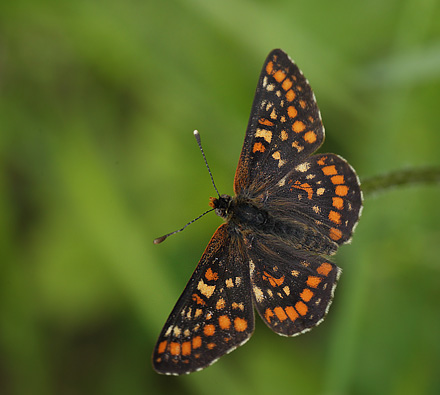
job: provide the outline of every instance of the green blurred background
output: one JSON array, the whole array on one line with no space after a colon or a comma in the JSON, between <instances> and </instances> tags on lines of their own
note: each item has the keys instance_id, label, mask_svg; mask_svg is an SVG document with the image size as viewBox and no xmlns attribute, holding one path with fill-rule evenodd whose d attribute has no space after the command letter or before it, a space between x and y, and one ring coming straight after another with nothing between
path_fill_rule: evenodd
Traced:
<instances>
[{"instance_id":1,"label":"green blurred background","mask_svg":"<svg viewBox=\"0 0 440 395\"><path fill-rule=\"evenodd\" d=\"M215 194L191 131L198 129L220 192L231 194L233 178L260 69L271 48L283 48L299 65L315 90L328 136L320 152L335 152L348 159L362 178L398 169L439 164L440 44L440 3L434 0L313 1L178 0L162 1L28 1L0 2L0 394L263 394L272 393L333 394L440 394L440 190L438 186L415 186L368 198L352 244L342 248L335 259L344 271L327 321L310 333L292 339L276 336L257 318L255 335L249 342L204 371L178 378L157 375L151 368L151 351L163 324L184 287L220 219L212 213L158 247L152 239L177 228L207 209L208 197Z\"/></svg>"}]
</instances>

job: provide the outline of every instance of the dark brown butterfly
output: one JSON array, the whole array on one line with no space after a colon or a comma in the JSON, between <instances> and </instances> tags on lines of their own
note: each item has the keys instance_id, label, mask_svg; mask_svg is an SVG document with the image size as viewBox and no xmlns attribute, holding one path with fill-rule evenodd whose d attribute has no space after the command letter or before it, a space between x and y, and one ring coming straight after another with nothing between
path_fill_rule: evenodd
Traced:
<instances>
[{"instance_id":1,"label":"dark brown butterfly","mask_svg":"<svg viewBox=\"0 0 440 395\"><path fill-rule=\"evenodd\" d=\"M321 322L328 311L341 270L328 259L341 245L349 241L361 213L362 197L359 181L353 168L342 158L334 154L311 155L321 146L324 139L324 130L319 110L310 85L297 66L283 51L276 49L271 52L265 62L259 79L243 146L234 181L235 196L222 195L217 198L211 198L210 205L225 221L215 232L187 285L164 326L153 353L153 366L158 373L179 375L203 369L248 340L254 330L254 307L268 327L280 335L293 336L306 332Z\"/></svg>"}]
</instances>

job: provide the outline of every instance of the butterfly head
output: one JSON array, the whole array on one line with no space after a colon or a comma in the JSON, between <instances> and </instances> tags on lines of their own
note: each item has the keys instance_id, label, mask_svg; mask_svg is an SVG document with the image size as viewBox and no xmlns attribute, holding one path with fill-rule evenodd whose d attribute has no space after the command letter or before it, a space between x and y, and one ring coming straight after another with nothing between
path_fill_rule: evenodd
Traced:
<instances>
[{"instance_id":1,"label":"butterfly head","mask_svg":"<svg viewBox=\"0 0 440 395\"><path fill-rule=\"evenodd\" d=\"M231 204L232 198L228 195L224 194L220 196L219 197L219 198L210 197L210 201L209 205L214 209L215 209L215 213L219 216L225 219L228 217L228 212Z\"/></svg>"}]
</instances>

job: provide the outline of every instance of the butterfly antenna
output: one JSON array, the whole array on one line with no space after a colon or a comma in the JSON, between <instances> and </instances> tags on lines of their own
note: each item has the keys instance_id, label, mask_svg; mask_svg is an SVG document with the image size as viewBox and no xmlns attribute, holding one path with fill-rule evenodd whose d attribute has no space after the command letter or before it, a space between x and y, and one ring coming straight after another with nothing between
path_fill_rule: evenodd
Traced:
<instances>
[{"instance_id":1,"label":"butterfly antenna","mask_svg":"<svg viewBox=\"0 0 440 395\"><path fill-rule=\"evenodd\" d=\"M167 234L154 240L154 244L159 244L161 243L170 236L180 232L184 230L185 228L205 215L210 212L214 210L214 208L208 210L194 219L189 222L184 226L180 229ZM194 132L193 132L201 152L202 152L203 157L210 176L213 185L219 197L220 197L220 195L215 184L210 168L206 159L206 157L203 149L201 143L201 139L198 131L194 129Z\"/></svg>"},{"instance_id":2,"label":"butterfly antenna","mask_svg":"<svg viewBox=\"0 0 440 395\"><path fill-rule=\"evenodd\" d=\"M214 181L211 171L209 166L203 149L201 144L201 140L199 132L196 130L194 130L193 134L194 134L200 150L202 154L207 168L212 182L213 186L217 193L220 198L220 195Z\"/></svg>"},{"instance_id":3,"label":"butterfly antenna","mask_svg":"<svg viewBox=\"0 0 440 395\"><path fill-rule=\"evenodd\" d=\"M189 222L184 226L180 229L167 234L161 237L157 238L153 241L155 243L153 244L158 244L162 243L165 239L174 234L178 233L182 231L188 226L202 217L208 213L214 210L214 208L208 210L194 219Z\"/></svg>"}]
</instances>

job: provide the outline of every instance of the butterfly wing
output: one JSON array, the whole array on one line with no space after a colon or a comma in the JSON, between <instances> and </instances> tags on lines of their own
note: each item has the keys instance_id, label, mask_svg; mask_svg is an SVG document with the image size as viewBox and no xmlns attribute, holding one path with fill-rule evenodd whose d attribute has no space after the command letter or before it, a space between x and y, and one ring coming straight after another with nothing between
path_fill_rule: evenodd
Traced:
<instances>
[{"instance_id":1,"label":"butterfly wing","mask_svg":"<svg viewBox=\"0 0 440 395\"><path fill-rule=\"evenodd\" d=\"M250 281L248 261L245 257L245 253L238 239L231 236L227 224L223 224L216 231L204 252L196 269L166 322L155 347L153 354L153 366L158 373L178 375L188 373L202 369L210 365L223 355L231 351L248 340L254 330L254 315L250 291Z\"/></svg>"},{"instance_id":2,"label":"butterfly wing","mask_svg":"<svg viewBox=\"0 0 440 395\"><path fill-rule=\"evenodd\" d=\"M305 332L322 322L329 308L341 269L328 260L318 255L309 254L289 248L287 244L281 242L275 237L268 235L256 235L252 243L253 247L249 252L254 301L257 311L268 327L278 334L288 336L294 336Z\"/></svg>"},{"instance_id":3,"label":"butterfly wing","mask_svg":"<svg viewBox=\"0 0 440 395\"><path fill-rule=\"evenodd\" d=\"M338 245L349 242L360 215L362 207L362 194L358 177L352 167L342 158L334 154L321 154L310 156L297 165L272 188L266 191L263 207L279 218L288 218L294 216L317 229L320 233Z\"/></svg>"},{"instance_id":4,"label":"butterfly wing","mask_svg":"<svg viewBox=\"0 0 440 395\"><path fill-rule=\"evenodd\" d=\"M289 235L273 234L256 231L248 237L249 254L254 300L257 310L267 325L277 333L290 336L304 332L321 322L330 304L340 271L338 267L322 256L334 253L339 245L349 241L360 214L362 203L362 196L358 179L353 169L345 160L334 154L312 155L321 145L325 137L320 112L310 85L300 70L284 52L278 49L271 52L265 62L259 80L244 143L234 181L234 190L238 199L250 202L263 210L293 233ZM303 240L294 234L306 235Z\"/></svg>"},{"instance_id":5,"label":"butterfly wing","mask_svg":"<svg viewBox=\"0 0 440 395\"><path fill-rule=\"evenodd\" d=\"M269 54L264 64L259 80L244 143L234 181L234 189L237 196L250 199L263 204L263 208L282 219L294 218L316 228L330 242L335 242L334 252L339 245L349 241L360 214L362 205L362 197L359 181L353 169L344 159L334 154L312 155L320 146L324 139L324 129L315 97L307 80L299 69L283 51L276 49Z\"/></svg>"},{"instance_id":6,"label":"butterfly wing","mask_svg":"<svg viewBox=\"0 0 440 395\"><path fill-rule=\"evenodd\" d=\"M234 190L237 195L245 196L251 194L256 195L262 189L267 188L280 179L298 163L318 149L324 139L324 131L319 110L312 90L307 80L299 69L281 49L275 49L268 56L265 62L259 79L242 150L234 181Z\"/></svg>"}]
</instances>

